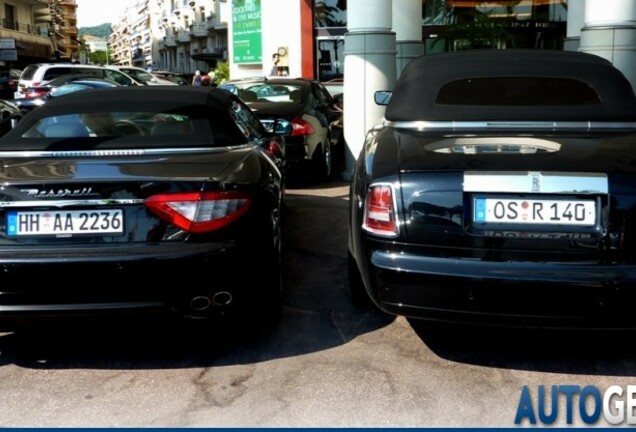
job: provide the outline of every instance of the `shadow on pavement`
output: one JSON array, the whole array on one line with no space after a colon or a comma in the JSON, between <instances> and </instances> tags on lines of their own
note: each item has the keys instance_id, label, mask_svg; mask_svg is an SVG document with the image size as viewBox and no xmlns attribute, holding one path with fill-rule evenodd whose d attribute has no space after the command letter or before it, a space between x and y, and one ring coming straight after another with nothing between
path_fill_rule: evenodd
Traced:
<instances>
[{"instance_id":1,"label":"shadow on pavement","mask_svg":"<svg viewBox=\"0 0 636 432\"><path fill-rule=\"evenodd\" d=\"M628 376L636 376L636 345L632 343L636 334L635 330L593 330L510 328L504 327L438 323L416 320L408 320L418 337L439 357L452 361L467 364L508 369L567 374Z\"/></svg>"},{"instance_id":2,"label":"shadow on pavement","mask_svg":"<svg viewBox=\"0 0 636 432\"><path fill-rule=\"evenodd\" d=\"M72 368L125 369L165 369L257 363L275 359L301 355L333 348L342 345L359 336L390 324L394 320L375 311L358 309L352 302L349 294L346 267L347 199L348 185L339 184L326 192L326 196L312 196L296 192L288 195L285 208L283 233L284 291L284 307L281 321L275 329L261 329L258 323L248 322L214 326L204 329L195 330L136 320L130 326L110 326L106 328L85 327L80 321L76 328L57 331L19 332L0 335L0 364L16 364L23 367L49 369Z\"/></svg>"}]
</instances>

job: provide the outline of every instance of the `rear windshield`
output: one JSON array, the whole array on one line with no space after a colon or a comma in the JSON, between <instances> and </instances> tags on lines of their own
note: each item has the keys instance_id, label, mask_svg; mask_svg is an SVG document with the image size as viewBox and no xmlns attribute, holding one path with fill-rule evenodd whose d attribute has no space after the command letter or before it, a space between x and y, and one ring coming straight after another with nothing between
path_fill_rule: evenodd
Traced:
<instances>
[{"instance_id":1,"label":"rear windshield","mask_svg":"<svg viewBox=\"0 0 636 432\"><path fill-rule=\"evenodd\" d=\"M33 79L34 75L38 68L38 66L36 65L28 65L24 70L21 75L21 79L29 81Z\"/></svg>"},{"instance_id":2,"label":"rear windshield","mask_svg":"<svg viewBox=\"0 0 636 432\"><path fill-rule=\"evenodd\" d=\"M531 78L519 77L499 78L487 78L465 79L451 82L442 87L437 96L436 103L446 105L503 105L526 106L549 105L583 105L600 104L600 100L597 94L590 86L583 82L571 79L547 78Z\"/></svg>"},{"instance_id":3,"label":"rear windshield","mask_svg":"<svg viewBox=\"0 0 636 432\"><path fill-rule=\"evenodd\" d=\"M72 74L73 75L87 75L99 77L103 77L103 73L98 69L75 67L53 67L46 70L43 77L43 81L49 81L60 76Z\"/></svg>"},{"instance_id":4,"label":"rear windshield","mask_svg":"<svg viewBox=\"0 0 636 432\"><path fill-rule=\"evenodd\" d=\"M239 129L229 115L218 112L213 116L188 113L154 112L102 112L76 113L43 117L22 132L21 138L27 139L19 148L25 150L81 150L105 148L133 148L180 147L195 146L213 147L239 145L247 142L246 134Z\"/></svg>"}]
</instances>

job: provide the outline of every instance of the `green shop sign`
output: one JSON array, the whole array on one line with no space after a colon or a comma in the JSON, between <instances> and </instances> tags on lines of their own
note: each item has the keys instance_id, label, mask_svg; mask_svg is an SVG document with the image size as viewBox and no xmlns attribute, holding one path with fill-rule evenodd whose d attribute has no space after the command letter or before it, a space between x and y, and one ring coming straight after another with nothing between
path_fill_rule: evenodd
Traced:
<instances>
[{"instance_id":1,"label":"green shop sign","mask_svg":"<svg viewBox=\"0 0 636 432\"><path fill-rule=\"evenodd\" d=\"M262 40L261 17L261 0L232 0L233 41L233 59L234 63L239 64L262 63Z\"/></svg>"}]
</instances>

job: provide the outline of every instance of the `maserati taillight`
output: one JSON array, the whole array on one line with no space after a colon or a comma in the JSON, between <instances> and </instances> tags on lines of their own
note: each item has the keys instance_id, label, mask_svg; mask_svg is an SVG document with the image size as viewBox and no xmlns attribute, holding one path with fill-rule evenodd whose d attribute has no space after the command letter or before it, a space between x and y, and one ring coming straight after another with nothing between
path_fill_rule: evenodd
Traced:
<instances>
[{"instance_id":1,"label":"maserati taillight","mask_svg":"<svg viewBox=\"0 0 636 432\"><path fill-rule=\"evenodd\" d=\"M150 212L178 227L188 232L195 233L201 233L221 229L239 218L247 212L251 204L252 198L250 193L237 191L217 191L215 192L197 192L154 195L146 199L144 203Z\"/></svg>"},{"instance_id":2,"label":"maserati taillight","mask_svg":"<svg viewBox=\"0 0 636 432\"><path fill-rule=\"evenodd\" d=\"M396 219L396 212L392 187L386 184L380 185L373 185L369 188L365 202L364 213L363 229L371 233L382 236L391 237L397 236L398 232L398 227Z\"/></svg>"},{"instance_id":3,"label":"maserati taillight","mask_svg":"<svg viewBox=\"0 0 636 432\"><path fill-rule=\"evenodd\" d=\"M310 135L315 132L313 128L310 123L305 120L301 118L295 118L291 120L292 129L290 135L291 136L297 136Z\"/></svg>"}]
</instances>

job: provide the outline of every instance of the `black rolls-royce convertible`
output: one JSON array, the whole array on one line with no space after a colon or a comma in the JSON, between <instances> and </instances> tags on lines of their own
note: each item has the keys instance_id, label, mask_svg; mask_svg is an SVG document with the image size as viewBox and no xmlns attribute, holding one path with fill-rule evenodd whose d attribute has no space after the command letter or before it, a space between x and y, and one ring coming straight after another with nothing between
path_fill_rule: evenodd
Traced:
<instances>
[{"instance_id":1,"label":"black rolls-royce convertible","mask_svg":"<svg viewBox=\"0 0 636 432\"><path fill-rule=\"evenodd\" d=\"M386 104L385 119L369 131L355 167L350 196L349 271L351 292L357 300L368 300L387 313L422 319L530 326L633 327L636 321L636 97L628 79L607 60L591 54L549 51L490 50L449 53L419 57L408 64L392 92L376 92L376 103Z\"/></svg>"},{"instance_id":2,"label":"black rolls-royce convertible","mask_svg":"<svg viewBox=\"0 0 636 432\"><path fill-rule=\"evenodd\" d=\"M40 326L43 320L89 318L123 315L189 318L203 322L230 316L249 318L256 327L276 316L281 306L281 206L284 184L274 156L267 152L278 137L265 131L258 119L238 97L214 88L173 87L117 87L79 92L53 99L27 116L0 141L0 328L9 329L26 325Z\"/></svg>"}]
</instances>

